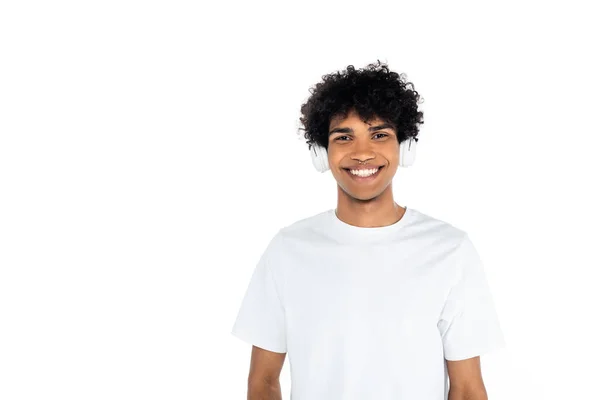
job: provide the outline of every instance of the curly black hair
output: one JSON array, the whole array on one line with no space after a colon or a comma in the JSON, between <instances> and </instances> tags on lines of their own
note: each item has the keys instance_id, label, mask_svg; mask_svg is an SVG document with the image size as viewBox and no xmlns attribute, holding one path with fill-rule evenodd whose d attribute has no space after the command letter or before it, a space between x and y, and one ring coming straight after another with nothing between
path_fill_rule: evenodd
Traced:
<instances>
[{"instance_id":1,"label":"curly black hair","mask_svg":"<svg viewBox=\"0 0 600 400\"><path fill-rule=\"evenodd\" d=\"M394 125L399 143L411 137L418 141L419 124L423 123L423 112L417 110L420 97L413 84L405 81L405 74L400 75L390 70L386 63L377 60L377 63L373 63L362 69L356 70L353 65L347 66L346 70L336 72L322 76L323 81L308 89L311 95L301 107L300 130L304 130L304 137L309 148L314 142L328 149L328 132L331 118L341 115L345 117L353 109L365 123L377 117L386 122Z\"/></svg>"}]
</instances>

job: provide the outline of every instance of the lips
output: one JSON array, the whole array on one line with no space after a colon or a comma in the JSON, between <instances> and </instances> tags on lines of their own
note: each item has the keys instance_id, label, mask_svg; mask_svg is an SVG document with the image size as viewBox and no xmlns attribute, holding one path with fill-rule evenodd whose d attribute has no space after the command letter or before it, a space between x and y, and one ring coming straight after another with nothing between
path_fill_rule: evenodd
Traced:
<instances>
[{"instance_id":1,"label":"lips","mask_svg":"<svg viewBox=\"0 0 600 400\"><path fill-rule=\"evenodd\" d=\"M380 168L384 166L370 165L364 165L360 164L362 165L345 168L342 169L351 170L349 169L355 170L372 169L377 168L381 169Z\"/></svg>"},{"instance_id":2,"label":"lips","mask_svg":"<svg viewBox=\"0 0 600 400\"><path fill-rule=\"evenodd\" d=\"M383 168L383 166L378 167L372 166L366 167L362 166L359 168L355 168L358 169L362 169L360 170L378 168L377 172L371 175L367 176L361 176L352 174L348 168L344 168L344 169L349 176L354 180L358 182L366 182L371 181L378 177L380 173Z\"/></svg>"}]
</instances>

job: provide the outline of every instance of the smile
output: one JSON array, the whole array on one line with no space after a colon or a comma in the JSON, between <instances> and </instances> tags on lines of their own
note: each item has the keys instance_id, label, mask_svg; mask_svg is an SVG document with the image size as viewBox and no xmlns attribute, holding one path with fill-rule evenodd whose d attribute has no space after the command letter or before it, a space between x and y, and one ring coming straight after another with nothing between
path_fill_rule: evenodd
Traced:
<instances>
[{"instance_id":1,"label":"smile","mask_svg":"<svg viewBox=\"0 0 600 400\"><path fill-rule=\"evenodd\" d=\"M383 167L382 165L381 167L370 169L353 170L349 169L344 169L350 176L354 180L361 182L370 181L376 178Z\"/></svg>"}]
</instances>

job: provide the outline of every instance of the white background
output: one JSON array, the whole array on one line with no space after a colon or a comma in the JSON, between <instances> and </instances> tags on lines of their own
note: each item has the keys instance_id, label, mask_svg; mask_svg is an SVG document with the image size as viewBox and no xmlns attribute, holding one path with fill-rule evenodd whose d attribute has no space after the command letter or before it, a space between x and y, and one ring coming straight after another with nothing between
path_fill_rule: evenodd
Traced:
<instances>
[{"instance_id":1,"label":"white background","mask_svg":"<svg viewBox=\"0 0 600 400\"><path fill-rule=\"evenodd\" d=\"M589 1L518 1L492 2L313 2L223 2L211 5L194 1L1 2L0 20L0 399L245 399L251 346L229 334L256 262L278 228L337 205L333 175L314 171L304 139L297 132L299 108L321 76L352 64L358 68L380 59L397 72L404 72L423 98L424 119L414 167L399 169L394 181L395 201L467 230L484 260L509 348L481 358L490 400L592 398L597 395L600 349L597 330L598 283L598 134L598 25ZM284 399L289 397L290 377L287 359L281 378Z\"/></svg>"}]
</instances>

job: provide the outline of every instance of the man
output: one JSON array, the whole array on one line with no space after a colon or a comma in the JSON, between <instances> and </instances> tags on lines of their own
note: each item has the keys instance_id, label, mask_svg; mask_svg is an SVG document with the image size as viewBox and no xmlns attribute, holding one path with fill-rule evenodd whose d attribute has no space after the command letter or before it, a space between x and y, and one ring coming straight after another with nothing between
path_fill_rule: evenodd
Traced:
<instances>
[{"instance_id":1,"label":"man","mask_svg":"<svg viewBox=\"0 0 600 400\"><path fill-rule=\"evenodd\" d=\"M410 165L402 157L414 156L414 145L423 114L417 107L419 96L402 77L379 62L359 71L350 66L343 72L324 76L301 109L306 138L317 168L330 169L337 183L337 207L296 222L279 230L270 242L256 266L231 333L253 345L248 385L248 400L282 399L279 377L285 358L289 352L293 400L486 400L487 396L481 373L479 356L505 344L481 260L466 232L409 207L400 207L393 198L392 180L399 165Z\"/></svg>"}]
</instances>

